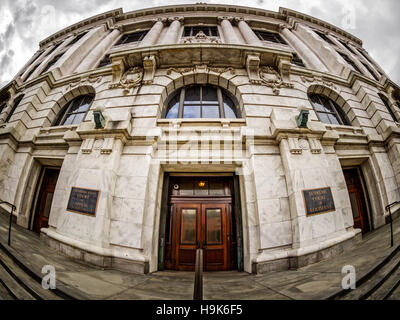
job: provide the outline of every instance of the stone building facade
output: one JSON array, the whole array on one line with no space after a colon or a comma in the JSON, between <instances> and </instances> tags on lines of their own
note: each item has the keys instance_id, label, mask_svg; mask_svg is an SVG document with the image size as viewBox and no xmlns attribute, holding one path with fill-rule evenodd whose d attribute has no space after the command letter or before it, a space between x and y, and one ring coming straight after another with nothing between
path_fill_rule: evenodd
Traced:
<instances>
[{"instance_id":1,"label":"stone building facade","mask_svg":"<svg viewBox=\"0 0 400 320\"><path fill-rule=\"evenodd\" d=\"M400 171L400 89L366 52L358 38L321 20L284 8L274 12L253 8L200 3L152 8L125 13L119 9L89 18L60 31L41 42L40 48L10 83L0 90L0 199L16 204L16 223L39 234L52 247L70 256L101 266L142 273L166 269L192 270L196 248L204 248L206 270L237 270L256 273L300 267L339 253L357 242L363 234L386 224L386 206L399 199Z\"/></svg>"}]
</instances>

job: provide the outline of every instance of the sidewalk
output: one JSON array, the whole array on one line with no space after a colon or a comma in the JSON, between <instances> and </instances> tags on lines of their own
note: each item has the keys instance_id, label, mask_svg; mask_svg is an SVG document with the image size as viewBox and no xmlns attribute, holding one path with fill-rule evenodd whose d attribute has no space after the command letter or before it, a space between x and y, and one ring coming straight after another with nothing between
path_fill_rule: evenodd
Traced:
<instances>
[{"instance_id":1,"label":"sidewalk","mask_svg":"<svg viewBox=\"0 0 400 320\"><path fill-rule=\"evenodd\" d=\"M314 300L325 299L342 290L341 283L343 277L341 273L342 267L346 265L351 265L355 267L358 279L370 271L391 253L400 243L400 219L394 220L395 246L390 249L390 237L389 224L364 237L363 241L348 251L327 260L296 270L291 270L260 275L252 275L235 271L229 272L204 272L203 291L205 300L243 300L247 299L256 300L260 299L265 300L310 299ZM193 294L194 272L182 272L166 271L145 275L137 275L114 270L106 270L77 261L58 253L41 242L37 234L22 228L13 224L11 249L7 246L8 228L8 219L6 215L0 213L0 244L6 248L19 260L37 275L41 276L41 270L44 265L52 265L56 268L57 287L69 295L81 299L130 299L191 300Z\"/></svg>"}]
</instances>

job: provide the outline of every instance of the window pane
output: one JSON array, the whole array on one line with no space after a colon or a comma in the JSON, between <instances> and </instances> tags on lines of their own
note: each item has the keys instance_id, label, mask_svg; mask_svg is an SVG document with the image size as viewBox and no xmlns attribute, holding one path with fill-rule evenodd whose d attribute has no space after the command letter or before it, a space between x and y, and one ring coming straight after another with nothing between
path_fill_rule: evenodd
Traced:
<instances>
[{"instance_id":1,"label":"window pane","mask_svg":"<svg viewBox=\"0 0 400 320\"><path fill-rule=\"evenodd\" d=\"M60 125L69 125L73 123L73 120L75 116L74 114L69 114L66 118L64 122Z\"/></svg>"},{"instance_id":2,"label":"window pane","mask_svg":"<svg viewBox=\"0 0 400 320\"><path fill-rule=\"evenodd\" d=\"M202 107L202 117L205 118L220 118L219 110L219 106L217 105L206 105Z\"/></svg>"},{"instance_id":3,"label":"window pane","mask_svg":"<svg viewBox=\"0 0 400 320\"><path fill-rule=\"evenodd\" d=\"M202 103L205 104L217 104L218 106L218 101L217 90L216 88L207 86L203 86L202 89Z\"/></svg>"},{"instance_id":4,"label":"window pane","mask_svg":"<svg viewBox=\"0 0 400 320\"><path fill-rule=\"evenodd\" d=\"M207 220L206 225L207 223L207 244L218 244L222 243L222 232L221 213L221 209L207 209L206 220Z\"/></svg>"},{"instance_id":5,"label":"window pane","mask_svg":"<svg viewBox=\"0 0 400 320\"><path fill-rule=\"evenodd\" d=\"M225 118L236 118L236 115L232 107L224 102L224 106Z\"/></svg>"},{"instance_id":6,"label":"window pane","mask_svg":"<svg viewBox=\"0 0 400 320\"><path fill-rule=\"evenodd\" d=\"M337 115L331 114L328 115L328 116L330 120L330 123L333 124L337 124L339 125L340 123L336 116Z\"/></svg>"},{"instance_id":7,"label":"window pane","mask_svg":"<svg viewBox=\"0 0 400 320\"><path fill-rule=\"evenodd\" d=\"M196 103L194 104L200 104L200 87L198 86L193 86L186 89L185 90L185 102L190 102L190 104Z\"/></svg>"},{"instance_id":8,"label":"window pane","mask_svg":"<svg viewBox=\"0 0 400 320\"><path fill-rule=\"evenodd\" d=\"M179 107L179 102L175 102L175 104L171 106L167 113L166 118L176 118L178 117Z\"/></svg>"},{"instance_id":9,"label":"window pane","mask_svg":"<svg viewBox=\"0 0 400 320\"><path fill-rule=\"evenodd\" d=\"M186 118L200 118L200 106L186 106L186 105L184 106L183 117Z\"/></svg>"},{"instance_id":10,"label":"window pane","mask_svg":"<svg viewBox=\"0 0 400 320\"><path fill-rule=\"evenodd\" d=\"M85 114L86 113L79 113L75 114L75 116L72 122L72 124L78 124L82 122L84 118Z\"/></svg>"},{"instance_id":11,"label":"window pane","mask_svg":"<svg viewBox=\"0 0 400 320\"><path fill-rule=\"evenodd\" d=\"M196 210L194 209L182 209L182 215L181 240L181 244L195 244L196 240Z\"/></svg>"},{"instance_id":12,"label":"window pane","mask_svg":"<svg viewBox=\"0 0 400 320\"><path fill-rule=\"evenodd\" d=\"M319 117L321 122L328 124L330 124L330 120L329 119L328 114L324 113L318 113Z\"/></svg>"}]
</instances>

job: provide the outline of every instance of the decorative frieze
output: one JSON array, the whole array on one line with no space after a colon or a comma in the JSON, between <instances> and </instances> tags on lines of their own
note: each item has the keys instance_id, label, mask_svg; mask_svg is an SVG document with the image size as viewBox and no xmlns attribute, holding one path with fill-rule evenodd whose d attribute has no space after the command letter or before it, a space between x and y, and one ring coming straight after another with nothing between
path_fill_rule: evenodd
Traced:
<instances>
[{"instance_id":1,"label":"decorative frieze","mask_svg":"<svg viewBox=\"0 0 400 320\"><path fill-rule=\"evenodd\" d=\"M168 69L167 70L167 75L170 75L173 71L182 75L185 73L195 72L200 73L214 72L215 73L221 74L229 71L232 75L235 74L235 69L231 67L214 67L203 64L204 65L198 65L191 67L186 67L176 68L172 67Z\"/></svg>"},{"instance_id":2,"label":"decorative frieze","mask_svg":"<svg viewBox=\"0 0 400 320\"><path fill-rule=\"evenodd\" d=\"M186 37L183 39L183 43L221 43L220 38L218 37L207 36L203 31L199 31L195 36L191 37Z\"/></svg>"},{"instance_id":3,"label":"decorative frieze","mask_svg":"<svg viewBox=\"0 0 400 320\"><path fill-rule=\"evenodd\" d=\"M89 154L94 150L100 150L101 155L102 154L111 154L111 153L113 149L115 139L112 137L101 139L103 138L88 138L86 139L82 142L80 150L81 150L82 154Z\"/></svg>"},{"instance_id":4,"label":"decorative frieze","mask_svg":"<svg viewBox=\"0 0 400 320\"><path fill-rule=\"evenodd\" d=\"M309 150L313 154L321 154L322 150L322 146L321 142L318 138L312 137L304 137L306 138L298 137L288 137L288 142L289 150L292 154L301 155L304 149L304 151Z\"/></svg>"},{"instance_id":5,"label":"decorative frieze","mask_svg":"<svg viewBox=\"0 0 400 320\"><path fill-rule=\"evenodd\" d=\"M97 83L101 83L102 79L102 76L90 75L87 77L82 77L74 81L70 82L68 86L65 87L65 91L69 91L69 90L78 86L85 85L93 85Z\"/></svg>"},{"instance_id":6,"label":"decorative frieze","mask_svg":"<svg viewBox=\"0 0 400 320\"><path fill-rule=\"evenodd\" d=\"M336 90L337 89L333 82L329 81L326 80L319 76L316 76L312 75L310 76L302 76L300 77L303 83L318 84L329 87Z\"/></svg>"},{"instance_id":7,"label":"decorative frieze","mask_svg":"<svg viewBox=\"0 0 400 320\"><path fill-rule=\"evenodd\" d=\"M140 86L143 78L143 68L139 67L134 67L129 69L122 75L122 76L120 80L116 83L110 84L109 87L111 89L121 88L125 90L123 92L126 96L132 88Z\"/></svg>"}]
</instances>

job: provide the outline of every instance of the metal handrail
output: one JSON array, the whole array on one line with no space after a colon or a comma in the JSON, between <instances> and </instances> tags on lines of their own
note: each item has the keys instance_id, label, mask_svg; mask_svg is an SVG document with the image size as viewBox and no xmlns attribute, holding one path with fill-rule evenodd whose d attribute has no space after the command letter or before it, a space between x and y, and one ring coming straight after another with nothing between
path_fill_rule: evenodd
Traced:
<instances>
[{"instance_id":1,"label":"metal handrail","mask_svg":"<svg viewBox=\"0 0 400 320\"><path fill-rule=\"evenodd\" d=\"M194 291L193 298L195 300L203 300L203 249L197 248L196 253L195 275Z\"/></svg>"},{"instance_id":2,"label":"metal handrail","mask_svg":"<svg viewBox=\"0 0 400 320\"><path fill-rule=\"evenodd\" d=\"M400 204L400 201L396 201L390 204L385 207L385 210L389 210L389 218L391 234L391 246L392 248L394 244L393 237L393 221L391 211L391 207L397 204Z\"/></svg>"},{"instance_id":3,"label":"metal handrail","mask_svg":"<svg viewBox=\"0 0 400 320\"><path fill-rule=\"evenodd\" d=\"M9 221L9 225L8 242L8 246L12 245L11 244L11 235L12 219L14 210L16 210L16 206L6 201L0 200L0 204L4 204L2 203L9 205L11 207L11 211Z\"/></svg>"}]
</instances>

